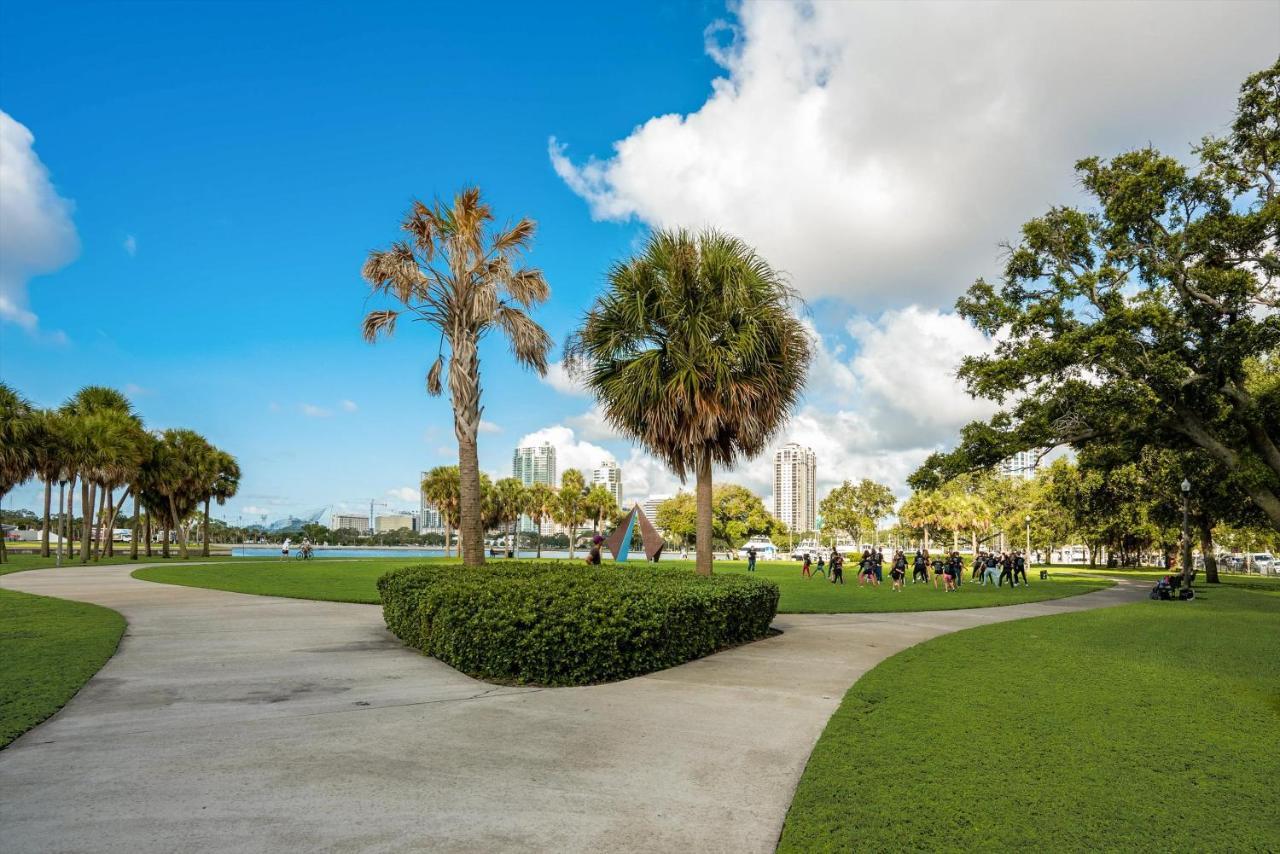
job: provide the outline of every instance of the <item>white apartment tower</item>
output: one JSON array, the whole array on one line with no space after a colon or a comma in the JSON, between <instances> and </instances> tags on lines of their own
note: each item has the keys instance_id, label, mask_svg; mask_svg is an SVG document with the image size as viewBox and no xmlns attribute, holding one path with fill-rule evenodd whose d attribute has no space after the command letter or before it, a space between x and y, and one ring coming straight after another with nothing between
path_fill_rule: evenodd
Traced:
<instances>
[{"instance_id":1,"label":"white apartment tower","mask_svg":"<svg viewBox=\"0 0 1280 854\"><path fill-rule=\"evenodd\" d=\"M611 460L606 460L598 467L593 470L592 485L601 485L607 488L613 495L618 505L622 507L622 483L621 470L618 464Z\"/></svg>"},{"instance_id":2,"label":"white apartment tower","mask_svg":"<svg viewBox=\"0 0 1280 854\"><path fill-rule=\"evenodd\" d=\"M513 455L513 477L521 481L523 485L528 486L534 483L542 483L554 487L558 484L555 446L545 442L541 445L520 447L516 449ZM525 533L538 532L538 525L526 515L522 515L519 522L519 530Z\"/></svg>"},{"instance_id":3,"label":"white apartment tower","mask_svg":"<svg viewBox=\"0 0 1280 854\"><path fill-rule=\"evenodd\" d=\"M816 521L816 458L812 449L790 442L776 452L774 470L774 515L796 534L814 530Z\"/></svg>"}]
</instances>

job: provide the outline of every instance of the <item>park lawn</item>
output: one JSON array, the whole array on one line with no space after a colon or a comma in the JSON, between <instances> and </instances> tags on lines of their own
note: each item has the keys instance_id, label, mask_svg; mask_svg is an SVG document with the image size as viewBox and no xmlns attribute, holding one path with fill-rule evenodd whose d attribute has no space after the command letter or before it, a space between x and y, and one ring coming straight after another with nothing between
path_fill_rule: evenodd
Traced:
<instances>
[{"instance_id":1,"label":"park lawn","mask_svg":"<svg viewBox=\"0 0 1280 854\"><path fill-rule=\"evenodd\" d=\"M779 611L786 613L837 613L942 610L1031 602L1085 593L1108 586L1112 582L1099 578L1074 578L1053 576L1047 581L1034 580L1028 587L981 588L976 582L965 582L958 592L948 593L929 585L907 583L902 593L892 593L887 582L878 588L861 588L850 578L844 586L829 584L821 577L810 580L800 577L800 564L791 562L759 563L756 575L778 582L781 594ZM376 604L380 602L375 582L382 574L399 567L447 560L414 558L328 559L297 561L235 559L208 566L169 565L139 569L132 574L142 580L272 596ZM746 573L744 561L716 561L716 572ZM693 567L693 561L663 561L663 565ZM631 564L629 571L645 571L643 562Z\"/></svg>"},{"instance_id":2,"label":"park lawn","mask_svg":"<svg viewBox=\"0 0 1280 854\"><path fill-rule=\"evenodd\" d=\"M1280 714L1280 587L1254 578L1201 590L1194 603L1146 601L1137 604L991 625L944 636L898 653L853 685L817 743L793 798L778 851L989 850L1280 851L1280 811L1273 806L1280 763L1276 737Z\"/></svg>"},{"instance_id":3,"label":"park lawn","mask_svg":"<svg viewBox=\"0 0 1280 854\"><path fill-rule=\"evenodd\" d=\"M124 618L116 612L96 605L32 595L0 589L0 710L0 748L6 746L23 733L59 710L114 654L126 625Z\"/></svg>"}]
</instances>

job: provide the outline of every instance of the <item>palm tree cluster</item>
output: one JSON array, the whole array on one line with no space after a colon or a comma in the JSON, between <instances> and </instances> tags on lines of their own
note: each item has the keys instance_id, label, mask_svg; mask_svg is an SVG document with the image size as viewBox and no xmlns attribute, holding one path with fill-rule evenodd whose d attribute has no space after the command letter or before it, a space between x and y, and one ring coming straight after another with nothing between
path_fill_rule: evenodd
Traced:
<instances>
[{"instance_id":1,"label":"palm tree cluster","mask_svg":"<svg viewBox=\"0 0 1280 854\"><path fill-rule=\"evenodd\" d=\"M697 482L699 572L711 573L712 468L759 454L786 421L802 392L811 356L810 338L793 312L799 298L776 270L740 240L716 231L655 231L639 256L617 263L608 274L608 290L596 300L566 347L566 362L596 395L610 424L664 460L682 478L693 473ZM541 271L518 263L530 246L537 225L527 217L506 228L493 229L493 213L474 186L460 191L451 202L413 203L400 225L406 237L369 254L361 272L374 297L394 302L395 308L375 308L364 316L362 335L371 343L393 332L402 314L435 330L440 339L426 376L427 392L436 397L448 383L459 450L457 474L428 477L424 487L451 529L458 528L464 565L484 564L483 537L488 522L514 523L523 513L555 518L571 529L588 518L598 527L608 513L569 472L556 497L503 484L486 498L478 463L477 440L482 417L479 342L495 326L503 333L517 362L544 375L552 339L528 314L551 294Z\"/></svg>"},{"instance_id":2,"label":"palm tree cluster","mask_svg":"<svg viewBox=\"0 0 1280 854\"><path fill-rule=\"evenodd\" d=\"M133 500L133 534L129 556L136 559L141 538L150 557L153 527L162 533L163 553L168 557L170 532L176 532L181 556L187 559L190 522L202 508L202 555L208 555L210 503L222 504L236 493L241 473L236 459L191 430L177 429L149 432L125 394L105 386L85 386L57 409L39 409L10 386L0 382L0 501L16 486L35 477L45 484L40 555L49 557L54 484L65 497L65 506L58 506L58 550L66 542L69 556L74 553L73 532L77 490L81 515L79 554L81 563L114 555L113 529L127 501ZM6 559L0 537L0 561Z\"/></svg>"},{"instance_id":3,"label":"palm tree cluster","mask_svg":"<svg viewBox=\"0 0 1280 854\"><path fill-rule=\"evenodd\" d=\"M526 516L538 526L537 555L541 558L543 525L550 519L574 533L569 536L570 558L574 555L576 532L588 520L596 533L608 522L615 521L622 513L613 493L602 485L587 486L580 470L571 469L563 473L560 488L544 483L523 484L520 479L512 477L491 482L487 475L480 473L481 511L480 530L499 530L509 537L509 549L514 553L518 547L517 527L521 517ZM421 484L422 494L439 512L446 531L446 556L450 553L452 531L459 527L461 519L460 480L458 466L441 466L428 471Z\"/></svg>"}]
</instances>

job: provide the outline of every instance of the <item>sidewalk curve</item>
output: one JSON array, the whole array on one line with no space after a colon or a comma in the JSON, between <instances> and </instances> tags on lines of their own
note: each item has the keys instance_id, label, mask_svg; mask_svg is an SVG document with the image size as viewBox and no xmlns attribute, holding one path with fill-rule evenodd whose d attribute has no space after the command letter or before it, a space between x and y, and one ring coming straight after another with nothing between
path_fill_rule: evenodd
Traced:
<instances>
[{"instance_id":1,"label":"sidewalk curve","mask_svg":"<svg viewBox=\"0 0 1280 854\"><path fill-rule=\"evenodd\" d=\"M885 614L779 615L774 624L784 634L648 676L596 687L548 689L494 686L477 681L404 647L385 630L378 606L294 600L158 584L131 579L135 565L37 570L0 577L0 587L95 603L120 611L130 624L118 652L63 710L0 752L0 826L6 852L331 851L772 851L811 748L849 686L872 666L906 647L947 632L1007 620L1135 602L1146 588L1130 580L1095 593L1031 604L968 610Z\"/></svg>"}]
</instances>

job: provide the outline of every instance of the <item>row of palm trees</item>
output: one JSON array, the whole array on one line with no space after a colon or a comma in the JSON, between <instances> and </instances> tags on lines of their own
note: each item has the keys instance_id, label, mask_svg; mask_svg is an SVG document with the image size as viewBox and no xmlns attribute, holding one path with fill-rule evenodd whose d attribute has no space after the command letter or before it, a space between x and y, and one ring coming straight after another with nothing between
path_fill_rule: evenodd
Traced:
<instances>
[{"instance_id":1,"label":"row of palm trees","mask_svg":"<svg viewBox=\"0 0 1280 854\"><path fill-rule=\"evenodd\" d=\"M712 571L712 472L715 465L727 466L760 453L783 425L802 393L811 357L811 341L795 312L800 300L785 278L744 242L714 230L696 232L680 229L654 231L638 255L618 262L607 272L605 291L594 301L566 345L566 366L594 393L611 427L663 459L682 480L691 474L696 480L697 569L705 575ZM476 187L461 190L451 202L414 203L400 225L406 237L369 254L361 272L375 296L399 306L370 311L363 320L363 335L370 343L393 332L402 313L439 333L437 355L426 373L426 390L434 397L449 388L459 449L457 522L464 565L483 565L485 515L478 459L478 436L482 412L478 344L494 328L503 333L517 362L545 375L552 339L528 312L548 299L551 291L541 271L520 263L532 241L537 225L527 217L508 227L493 228L494 215Z\"/></svg>"},{"instance_id":2,"label":"row of palm trees","mask_svg":"<svg viewBox=\"0 0 1280 854\"><path fill-rule=\"evenodd\" d=\"M170 532L176 533L181 558L187 559L190 522L202 509L202 555L208 555L210 502L224 503L237 492L241 472L235 458L190 429L147 431L126 395L106 386L85 386L57 409L39 409L10 386L0 382L0 502L15 486L34 478L44 483L43 512L40 554L50 556L50 532L57 533L59 554L65 542L70 557L78 486L81 517L79 562L114 555L113 529L124 506L132 498L133 535L129 555L136 559L141 538L150 557L153 526L162 533L163 553L168 557ZM53 509L54 485L58 487L58 512ZM7 560L0 537L0 561Z\"/></svg>"},{"instance_id":3,"label":"row of palm trees","mask_svg":"<svg viewBox=\"0 0 1280 854\"><path fill-rule=\"evenodd\" d=\"M617 518L621 510L613 493L602 485L587 487L581 470L571 469L563 473L559 487L544 483L525 484L518 478L505 478L492 482L487 475L480 473L481 525L484 531L499 529L510 535L512 552L516 547L518 522L523 515L538 525L540 533L547 520L557 523L568 529L570 559L574 556L576 542L573 533L587 521L592 522L593 530L599 532L606 521ZM452 547L451 531L462 528L460 470L458 466L439 466L427 472L421 484L423 495L438 511L446 529L445 554L450 554ZM539 535L536 554L541 557L542 541Z\"/></svg>"}]
</instances>

